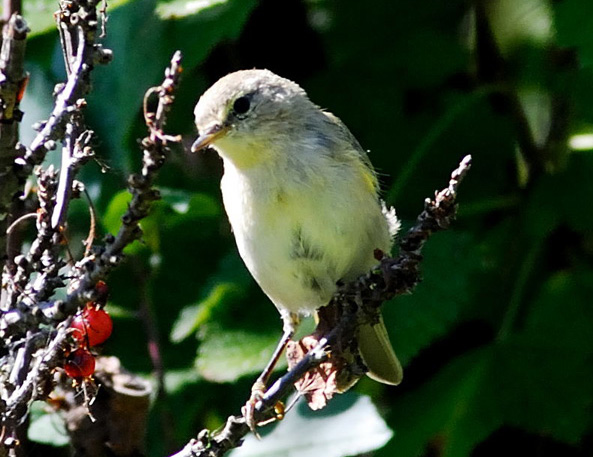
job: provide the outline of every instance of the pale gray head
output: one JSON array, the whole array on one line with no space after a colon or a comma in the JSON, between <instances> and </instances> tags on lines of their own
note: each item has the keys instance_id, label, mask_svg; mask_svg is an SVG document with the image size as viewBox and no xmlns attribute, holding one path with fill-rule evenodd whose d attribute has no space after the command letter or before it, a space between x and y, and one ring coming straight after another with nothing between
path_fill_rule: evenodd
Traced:
<instances>
[{"instance_id":1,"label":"pale gray head","mask_svg":"<svg viewBox=\"0 0 593 457\"><path fill-rule=\"evenodd\" d=\"M274 144L288 143L311 124L316 116L322 115L318 107L310 102L304 90L294 82L280 77L267 70L245 70L229 74L218 81L202 95L194 110L195 122L199 132L199 137L192 146L192 152L211 145L224 157L236 158L240 155L242 160L252 162L257 151L267 151L274 148Z\"/></svg>"}]
</instances>

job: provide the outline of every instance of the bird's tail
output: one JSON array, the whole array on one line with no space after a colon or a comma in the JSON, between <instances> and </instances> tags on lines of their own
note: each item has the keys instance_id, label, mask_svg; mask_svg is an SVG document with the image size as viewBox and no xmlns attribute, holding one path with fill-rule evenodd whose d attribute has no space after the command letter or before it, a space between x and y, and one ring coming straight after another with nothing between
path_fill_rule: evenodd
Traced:
<instances>
[{"instance_id":1,"label":"bird's tail","mask_svg":"<svg viewBox=\"0 0 593 457\"><path fill-rule=\"evenodd\" d=\"M402 381L403 375L402 367L392 347L382 316L380 316L380 322L374 325L364 325L359 328L358 333L358 340L361 355L368 369L368 376L377 381L385 384L396 385Z\"/></svg>"}]
</instances>

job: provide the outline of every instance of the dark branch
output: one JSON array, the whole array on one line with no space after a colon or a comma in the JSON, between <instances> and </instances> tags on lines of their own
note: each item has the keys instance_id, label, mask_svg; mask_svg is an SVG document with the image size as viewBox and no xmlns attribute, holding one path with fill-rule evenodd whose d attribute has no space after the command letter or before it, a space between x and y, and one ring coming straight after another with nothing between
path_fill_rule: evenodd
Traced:
<instances>
[{"instance_id":1,"label":"dark branch","mask_svg":"<svg viewBox=\"0 0 593 457\"><path fill-rule=\"evenodd\" d=\"M19 129L19 123L22 118L22 112L18 109L28 77L24 69L24 60L27 34L29 30L26 23L21 16L14 14L3 27L2 46L0 52L0 268L3 267L7 253L6 238L6 229L16 217L14 207L19 195L19 189L22 185L22 180L14 173L14 164L16 160L24 155L24 148L18 145Z\"/></svg>"}]
</instances>

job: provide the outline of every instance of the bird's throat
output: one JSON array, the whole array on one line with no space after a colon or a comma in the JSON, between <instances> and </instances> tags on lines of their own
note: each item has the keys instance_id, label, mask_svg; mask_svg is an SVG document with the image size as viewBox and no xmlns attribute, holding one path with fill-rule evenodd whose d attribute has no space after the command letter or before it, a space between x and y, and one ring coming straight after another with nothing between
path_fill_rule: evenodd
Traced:
<instances>
[{"instance_id":1,"label":"bird's throat","mask_svg":"<svg viewBox=\"0 0 593 457\"><path fill-rule=\"evenodd\" d=\"M257 142L239 142L229 138L222 138L212 145L224 160L231 162L233 166L239 170L247 170L260 165L268 163L274 160L274 156L269 149L269 145L261 144Z\"/></svg>"}]
</instances>

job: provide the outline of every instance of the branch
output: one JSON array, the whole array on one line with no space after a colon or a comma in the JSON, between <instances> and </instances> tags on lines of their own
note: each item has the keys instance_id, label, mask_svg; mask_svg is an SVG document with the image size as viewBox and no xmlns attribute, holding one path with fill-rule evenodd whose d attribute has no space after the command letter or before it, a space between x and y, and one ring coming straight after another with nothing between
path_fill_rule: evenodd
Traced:
<instances>
[{"instance_id":1,"label":"branch","mask_svg":"<svg viewBox=\"0 0 593 457\"><path fill-rule=\"evenodd\" d=\"M68 289L68 295L64 301L44 301L32 304L30 312L24 312L17 306L0 316L0 336L5 338L22 335L24 330L33 323L51 324L62 320L66 317L75 313L81 304L96 299L95 283L105 277L123 260L123 251L130 244L141 237L142 233L139 222L148 215L152 203L160 198L159 192L152 187L157 174L164 162L170 141L178 139L164 134L162 130L166 122L166 116L174 99L174 92L178 84L181 73L181 55L178 51L173 57L170 66L166 71L164 82L159 86L150 90L147 95L158 94L159 99L156 113L145 113L150 133L141 142L143 149L143 165L141 173L131 175L128 180L128 190L133 196L126 212L122 217L122 224L116 236L107 235L102 246L94 248L93 252L79 261L74 265L70 274L71 279Z\"/></svg>"},{"instance_id":2,"label":"branch","mask_svg":"<svg viewBox=\"0 0 593 457\"><path fill-rule=\"evenodd\" d=\"M313 347L302 359L268 389L262 400L256 404L255 419L259 422L275 418L274 409L304 376L330 360L328 356L331 349L332 361L345 348L350 347L356 333L356 328L361 324L371 322L378 317L379 309L383 302L403 294L409 293L420 281L421 250L432 233L448 228L456 215L456 198L458 186L471 167L471 156L466 156L452 173L448 187L436 193L434 199L425 199L424 211L418 216L415 224L399 242L400 254L395 258L384 257L377 268L353 281L340 287L327 307L333 308L338 311L337 318L328 331L322 330ZM181 450L171 457L220 457L230 450L241 445L243 439L250 430L243 416L230 416L222 430L214 433L204 430Z\"/></svg>"},{"instance_id":3,"label":"branch","mask_svg":"<svg viewBox=\"0 0 593 457\"><path fill-rule=\"evenodd\" d=\"M106 64L111 60L112 55L110 50L103 49L101 45L96 43L98 21L96 8L101 0L95 0L72 2L63 0L60 4L60 10L57 14L60 36L65 54L65 62L69 80L62 86L56 87L57 96L54 108L47 122L43 124L40 131L31 144L22 160L16 163L21 167L18 173L25 176L30 174L34 166L42 163L47 152L55 148L56 142L64 138L66 123L79 102L90 90L90 74L96 63Z\"/></svg>"},{"instance_id":4,"label":"branch","mask_svg":"<svg viewBox=\"0 0 593 457\"><path fill-rule=\"evenodd\" d=\"M49 301L38 303L31 299L25 303L21 302L0 315L0 335L8 354L2 357L3 366L11 367L10 379L2 382L4 391L0 399L0 412L4 438L14 441L16 427L27 417L29 406L34 399L44 399L48 390L41 387L51 382L50 372L63 364L64 348L68 346L67 338L70 321L82 303L96 298L95 283L104 277L123 259L123 249L142 234L139 223L148 213L152 203L159 195L152 185L168 151L168 142L175 138L166 135L162 132L181 73L181 55L178 51L174 56L161 85L150 90L147 95L158 94L158 105L155 113L145 112L150 134L142 140L143 154L143 166L140 174L130 176L129 189L133 197L127 211L122 218L122 224L117 236L108 236L104 245L75 264L70 273L69 296L63 301ZM56 196L56 173L51 167L40 175L40 201L47 209L38 215L39 239L51 234L51 246L55 245L59 227L55 227L50 218L49 214L63 214L68 203L57 204L61 195L58 189L57 199L46 198L43 191L43 184L52 189L47 193ZM85 130L77 136L77 130L82 129L82 125L75 115L66 126L66 163L62 168L69 168L72 175L78 157L85 156ZM41 282L50 279L50 266L60 265L60 258L53 258L39 276ZM68 182L65 188L70 192L72 182L71 175L62 173L60 177ZM41 290L28 283L26 289L28 296ZM22 256L15 261L27 264L27 256ZM63 216L56 217L59 226ZM56 271L55 280L61 280Z\"/></svg>"},{"instance_id":5,"label":"branch","mask_svg":"<svg viewBox=\"0 0 593 457\"><path fill-rule=\"evenodd\" d=\"M14 205L19 189L22 185L22 180L18 178L14 172L14 161L24 155L24 149L18 144L19 126L23 113L18 109L28 78L24 68L24 59L26 43L26 37L29 30L26 23L21 16L13 14L3 28L2 46L0 52L0 268L2 268L7 251L6 246L6 230L14 218Z\"/></svg>"},{"instance_id":6,"label":"branch","mask_svg":"<svg viewBox=\"0 0 593 457\"><path fill-rule=\"evenodd\" d=\"M44 159L47 151L55 148L57 140L64 143L63 154L59 180L51 167L46 170L36 170L40 188L38 193L39 205L37 223L37 236L27 254L8 257L2 280L4 292L0 309L10 312L19 307L29 311L38 303L49 299L57 287L64 286L57 274L64 263L59 257L64 241L63 233L68 203L74 190L74 179L81 165L94 155L90 145L92 134L85 126L82 110L85 105L84 96L90 91L90 74L96 63L107 63L111 54L95 42L97 35L97 0L69 2L63 0L56 15L62 43L70 43L64 47L68 81L56 88L56 100L49 121L38 124L40 131L24 154L13 161L12 175L21 183ZM34 281L30 281L33 272L40 273Z\"/></svg>"}]
</instances>

